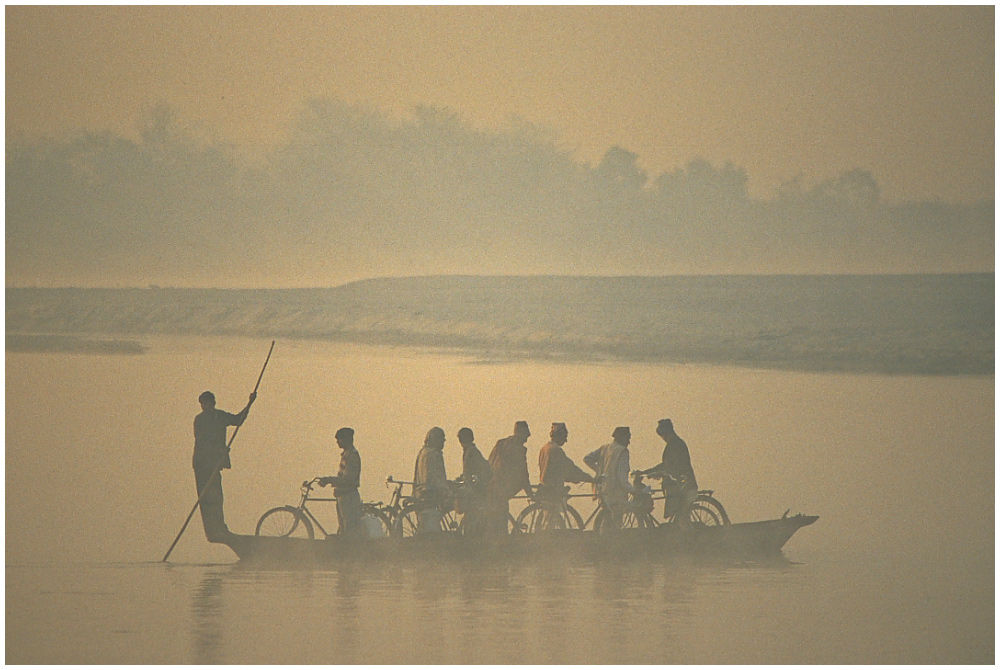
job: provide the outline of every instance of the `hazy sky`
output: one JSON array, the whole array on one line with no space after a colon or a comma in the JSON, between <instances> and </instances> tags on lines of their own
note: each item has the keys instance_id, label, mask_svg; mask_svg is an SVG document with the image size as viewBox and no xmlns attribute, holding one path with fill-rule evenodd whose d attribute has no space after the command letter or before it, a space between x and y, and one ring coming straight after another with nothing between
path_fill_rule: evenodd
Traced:
<instances>
[{"instance_id":1,"label":"hazy sky","mask_svg":"<svg viewBox=\"0 0 1000 670\"><path fill-rule=\"evenodd\" d=\"M513 115L554 130L579 159L594 163L614 144L634 151L651 174L675 169L695 157L746 168L750 195L767 198L779 184L798 175L812 183L857 167L873 173L887 201L942 199L965 203L994 196L994 7L777 8L587 7L556 8L284 7L6 7L6 136L30 139L86 127L134 137L141 116L160 100L225 140L255 148L281 141L308 96L330 97L404 116L420 103L449 107L478 127L494 128Z\"/></svg>"}]
</instances>

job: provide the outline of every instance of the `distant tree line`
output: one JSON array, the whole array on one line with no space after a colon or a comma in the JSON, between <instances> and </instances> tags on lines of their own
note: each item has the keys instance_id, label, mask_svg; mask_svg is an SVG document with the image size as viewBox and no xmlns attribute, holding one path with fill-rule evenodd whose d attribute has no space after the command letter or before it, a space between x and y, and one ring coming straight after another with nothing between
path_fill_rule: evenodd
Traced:
<instances>
[{"instance_id":1,"label":"distant tree line","mask_svg":"<svg viewBox=\"0 0 1000 670\"><path fill-rule=\"evenodd\" d=\"M156 106L143 121L138 141L107 133L81 132L71 138L8 144L6 166L6 259L8 283L95 284L112 277L127 283L236 284L282 283L324 285L362 276L444 273L559 273L582 274L909 272L993 271L994 201L968 205L931 202L892 204L881 202L879 185L870 173L855 168L809 188L792 179L767 200L748 197L746 171L730 164L719 167L697 158L674 170L651 177L641 167L638 153L613 145L595 166L579 161L551 131L517 119L498 129L476 129L447 108L419 107L406 120L325 99L308 100L287 141L260 159L243 158L238 150L185 126L166 105Z\"/></svg>"}]
</instances>

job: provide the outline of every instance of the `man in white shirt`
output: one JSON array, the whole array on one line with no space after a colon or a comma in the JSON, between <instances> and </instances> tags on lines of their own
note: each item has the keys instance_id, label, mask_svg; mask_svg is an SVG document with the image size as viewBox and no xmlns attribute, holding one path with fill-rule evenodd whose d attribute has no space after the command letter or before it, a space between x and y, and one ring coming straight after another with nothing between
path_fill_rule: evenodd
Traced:
<instances>
[{"instance_id":1,"label":"man in white shirt","mask_svg":"<svg viewBox=\"0 0 1000 670\"><path fill-rule=\"evenodd\" d=\"M613 441L586 455L583 460L595 473L595 488L609 514L613 529L620 529L623 516L628 506L628 501L632 486L629 480L630 467L628 446L631 438L629 427L617 427L612 434Z\"/></svg>"},{"instance_id":2,"label":"man in white shirt","mask_svg":"<svg viewBox=\"0 0 1000 670\"><path fill-rule=\"evenodd\" d=\"M443 455L443 450L446 439L444 430L439 427L433 427L427 433L424 444L418 454L415 466L413 486L414 495L418 500L429 503L434 503L436 507L426 507L418 513L418 528L420 533L440 531L442 514L450 504L450 496Z\"/></svg>"}]
</instances>

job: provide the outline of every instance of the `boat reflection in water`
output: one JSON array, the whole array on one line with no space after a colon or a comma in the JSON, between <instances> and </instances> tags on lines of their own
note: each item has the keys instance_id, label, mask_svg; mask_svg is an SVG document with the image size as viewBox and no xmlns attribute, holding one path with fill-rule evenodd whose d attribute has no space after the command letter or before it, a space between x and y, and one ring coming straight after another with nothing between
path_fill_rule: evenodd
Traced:
<instances>
[{"instance_id":1,"label":"boat reflection in water","mask_svg":"<svg viewBox=\"0 0 1000 670\"><path fill-rule=\"evenodd\" d=\"M191 591L190 636L194 663L313 663L364 664L513 663L638 663L656 658L703 659L720 623L705 617L698 604L708 593L735 598L748 580L767 590L796 579L797 566L778 553L751 561L692 555L653 557L638 554L623 562L611 557L582 561L569 554L539 553L517 559L478 556L475 560L349 561L330 563L241 561L232 565L205 566L201 583Z\"/></svg>"}]
</instances>

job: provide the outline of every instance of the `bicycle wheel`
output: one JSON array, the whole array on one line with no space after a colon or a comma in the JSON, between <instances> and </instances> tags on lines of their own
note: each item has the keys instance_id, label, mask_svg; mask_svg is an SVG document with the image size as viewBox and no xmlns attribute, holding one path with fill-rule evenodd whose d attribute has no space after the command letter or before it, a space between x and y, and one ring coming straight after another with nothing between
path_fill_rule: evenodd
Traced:
<instances>
[{"instance_id":1,"label":"bicycle wheel","mask_svg":"<svg viewBox=\"0 0 1000 670\"><path fill-rule=\"evenodd\" d=\"M390 530L403 509L400 507L384 506L379 509L381 510L383 516L387 519Z\"/></svg>"},{"instance_id":2,"label":"bicycle wheel","mask_svg":"<svg viewBox=\"0 0 1000 670\"><path fill-rule=\"evenodd\" d=\"M568 503L564 505L563 516L565 528L570 529L583 530L585 523L581 515L571 506Z\"/></svg>"},{"instance_id":3,"label":"bicycle wheel","mask_svg":"<svg viewBox=\"0 0 1000 670\"><path fill-rule=\"evenodd\" d=\"M730 520L728 515L721 503L712 496L705 494L699 494L695 500L695 504L699 504L711 510L723 525L730 525Z\"/></svg>"},{"instance_id":4,"label":"bicycle wheel","mask_svg":"<svg viewBox=\"0 0 1000 670\"><path fill-rule=\"evenodd\" d=\"M270 510L264 513L258 522L255 533L257 536L278 537L294 537L314 539L314 531L311 522L299 509L291 506L282 506Z\"/></svg>"},{"instance_id":5,"label":"bicycle wheel","mask_svg":"<svg viewBox=\"0 0 1000 670\"><path fill-rule=\"evenodd\" d=\"M438 513L439 519L434 529L422 527L422 523L435 523L429 513L438 510L434 505L413 505L403 509L401 513L392 526L391 536L396 537L411 537L418 534L430 532L457 532L460 524L453 509L445 513Z\"/></svg>"},{"instance_id":6,"label":"bicycle wheel","mask_svg":"<svg viewBox=\"0 0 1000 670\"><path fill-rule=\"evenodd\" d=\"M513 524L520 532L533 533L550 529L565 528L563 516L551 510L551 506L536 502L529 505L520 513Z\"/></svg>"},{"instance_id":7,"label":"bicycle wheel","mask_svg":"<svg viewBox=\"0 0 1000 670\"><path fill-rule=\"evenodd\" d=\"M605 534L616 533L620 531L622 526L615 522L612 516L607 509L602 507L598 512L594 522L594 531L600 534Z\"/></svg>"},{"instance_id":8,"label":"bicycle wheel","mask_svg":"<svg viewBox=\"0 0 1000 670\"><path fill-rule=\"evenodd\" d=\"M699 502L691 504L689 515L690 522L692 526L702 526L702 527L723 525L721 520L715 511Z\"/></svg>"},{"instance_id":9,"label":"bicycle wheel","mask_svg":"<svg viewBox=\"0 0 1000 670\"><path fill-rule=\"evenodd\" d=\"M624 514L622 528L654 528L659 526L659 522L648 512L644 511L633 511L631 510Z\"/></svg>"},{"instance_id":10,"label":"bicycle wheel","mask_svg":"<svg viewBox=\"0 0 1000 670\"><path fill-rule=\"evenodd\" d=\"M418 507L414 506L410 506L401 510L399 515L393 523L391 530L391 536L396 538L411 537L419 533Z\"/></svg>"},{"instance_id":11,"label":"bicycle wheel","mask_svg":"<svg viewBox=\"0 0 1000 670\"><path fill-rule=\"evenodd\" d=\"M457 525L445 529L449 531L456 531L462 535L470 535L468 516L467 514L462 516ZM511 514L508 514L507 525L507 530L508 534L512 534L528 532L526 528L520 527L518 523ZM486 520L481 516L477 518L477 528L474 532L479 535L489 532L484 529ZM442 523L445 523L448 515L444 518ZM448 521L449 525L455 523Z\"/></svg>"}]
</instances>

